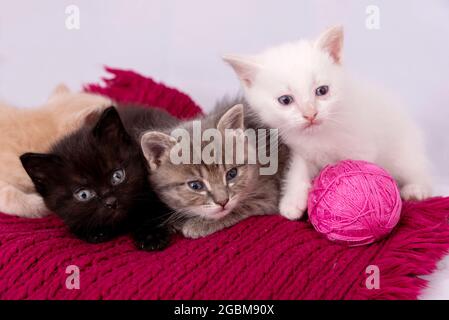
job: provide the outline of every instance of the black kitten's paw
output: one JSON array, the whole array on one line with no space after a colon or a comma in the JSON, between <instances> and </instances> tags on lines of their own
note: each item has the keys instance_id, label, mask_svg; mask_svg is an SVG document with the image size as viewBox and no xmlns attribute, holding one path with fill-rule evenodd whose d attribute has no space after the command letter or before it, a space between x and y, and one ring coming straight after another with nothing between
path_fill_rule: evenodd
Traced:
<instances>
[{"instance_id":1,"label":"black kitten's paw","mask_svg":"<svg viewBox=\"0 0 449 320\"><path fill-rule=\"evenodd\" d=\"M170 235L168 231L164 230L156 230L146 234L135 234L136 245L140 250L151 251L159 251L165 249L169 245L170 241Z\"/></svg>"},{"instance_id":2,"label":"black kitten's paw","mask_svg":"<svg viewBox=\"0 0 449 320\"><path fill-rule=\"evenodd\" d=\"M74 234L80 239L89 243L96 244L104 242L111 240L113 236L111 234L104 232L95 232L97 233L83 234Z\"/></svg>"}]
</instances>

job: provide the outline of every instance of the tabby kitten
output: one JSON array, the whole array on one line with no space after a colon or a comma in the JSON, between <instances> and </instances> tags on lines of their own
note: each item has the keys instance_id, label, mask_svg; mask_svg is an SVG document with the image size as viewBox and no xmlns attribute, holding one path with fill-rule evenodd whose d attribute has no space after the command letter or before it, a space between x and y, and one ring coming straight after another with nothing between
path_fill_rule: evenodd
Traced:
<instances>
[{"instance_id":1,"label":"tabby kitten","mask_svg":"<svg viewBox=\"0 0 449 320\"><path fill-rule=\"evenodd\" d=\"M34 183L36 190L43 198L47 207L61 217L73 233L78 237L92 243L102 242L122 233L132 232L139 248L149 250L162 249L169 243L169 231L162 223L171 210L162 203L151 189L146 177L147 171L145 159L137 142L142 128L154 127L165 124L172 125L177 121L162 110L127 107L118 109L111 107L104 111L95 126L86 126L61 140L46 154L27 153L21 156L22 164Z\"/></svg>"},{"instance_id":2,"label":"tabby kitten","mask_svg":"<svg viewBox=\"0 0 449 320\"><path fill-rule=\"evenodd\" d=\"M237 164L235 150L232 156L233 164L207 164L203 161L199 164L173 164L170 158L170 150L181 142L168 135L169 131L161 132L150 131L144 134L141 141L142 149L151 169L149 177L155 191L165 203L177 213L172 220L175 229L180 230L185 237L196 238L205 236L232 225L250 216L274 213L278 212L278 202L280 186L279 176L283 166L279 167L278 173L274 175L259 175L260 163L251 164L247 161L248 152L245 152L245 164ZM201 131L214 127L224 134L224 130L243 130L248 127L261 128L256 120L249 117L245 119L244 114L248 109L239 104L229 109L229 102L225 102L209 115L201 119ZM190 160L197 156L201 157L201 150L195 149L190 138ZM184 123L179 127L187 130L192 138L193 120ZM257 146L246 144L246 150ZM225 158L224 142L221 154ZM287 149L282 148L284 154Z\"/></svg>"}]
</instances>

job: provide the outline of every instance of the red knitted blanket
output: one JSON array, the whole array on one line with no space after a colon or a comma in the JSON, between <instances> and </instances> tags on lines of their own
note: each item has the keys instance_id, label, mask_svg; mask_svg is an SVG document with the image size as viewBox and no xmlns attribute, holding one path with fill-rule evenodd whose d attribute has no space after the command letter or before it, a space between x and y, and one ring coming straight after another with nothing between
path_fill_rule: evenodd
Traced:
<instances>
[{"instance_id":1,"label":"red knitted blanket","mask_svg":"<svg viewBox=\"0 0 449 320\"><path fill-rule=\"evenodd\" d=\"M170 247L162 252L149 253L136 250L128 235L103 244L87 244L73 237L56 216L36 220L16 218L0 214L0 299L415 299L427 282L417 276L432 273L436 263L449 248L449 198L435 198L421 202L405 203L400 224L388 238L375 244L351 248L329 242L314 231L309 222L291 222L279 216L260 216L250 218L232 227L202 239L190 240L178 236ZM137 102L161 107L182 118L188 118L201 112L198 106L185 94L129 71L108 69L113 75L112 79L105 79L105 85L87 85L86 90L103 94L121 102ZM66 285L67 278L72 275L67 266L76 266L79 270L79 289L70 289Z\"/></svg>"}]
</instances>

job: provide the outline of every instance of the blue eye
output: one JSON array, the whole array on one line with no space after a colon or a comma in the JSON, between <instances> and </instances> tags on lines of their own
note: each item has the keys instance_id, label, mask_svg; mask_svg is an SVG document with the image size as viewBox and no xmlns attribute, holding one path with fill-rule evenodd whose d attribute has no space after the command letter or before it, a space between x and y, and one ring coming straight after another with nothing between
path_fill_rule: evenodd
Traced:
<instances>
[{"instance_id":1,"label":"blue eye","mask_svg":"<svg viewBox=\"0 0 449 320\"><path fill-rule=\"evenodd\" d=\"M197 181L191 181L187 183L189 187L193 190L198 191L203 189L204 188L204 184L200 181L196 180Z\"/></svg>"},{"instance_id":2,"label":"blue eye","mask_svg":"<svg viewBox=\"0 0 449 320\"><path fill-rule=\"evenodd\" d=\"M114 171L111 178L111 184L113 185L117 185L122 183L125 179L126 175L125 170L121 169Z\"/></svg>"},{"instance_id":3,"label":"blue eye","mask_svg":"<svg viewBox=\"0 0 449 320\"><path fill-rule=\"evenodd\" d=\"M238 172L237 168L233 168L229 170L226 174L226 180L229 181L233 179L237 176Z\"/></svg>"},{"instance_id":4,"label":"blue eye","mask_svg":"<svg viewBox=\"0 0 449 320\"><path fill-rule=\"evenodd\" d=\"M85 189L81 189L77 191L74 194L75 199L76 199L81 202L86 202L90 200L96 196L96 194L93 190Z\"/></svg>"},{"instance_id":5,"label":"blue eye","mask_svg":"<svg viewBox=\"0 0 449 320\"><path fill-rule=\"evenodd\" d=\"M329 90L329 87L327 86L321 86L317 88L315 94L316 92L316 96L323 96L327 94Z\"/></svg>"},{"instance_id":6,"label":"blue eye","mask_svg":"<svg viewBox=\"0 0 449 320\"><path fill-rule=\"evenodd\" d=\"M286 105L285 106L289 105L294 102L294 98L290 95L284 95L278 98L278 102L282 105Z\"/></svg>"}]
</instances>

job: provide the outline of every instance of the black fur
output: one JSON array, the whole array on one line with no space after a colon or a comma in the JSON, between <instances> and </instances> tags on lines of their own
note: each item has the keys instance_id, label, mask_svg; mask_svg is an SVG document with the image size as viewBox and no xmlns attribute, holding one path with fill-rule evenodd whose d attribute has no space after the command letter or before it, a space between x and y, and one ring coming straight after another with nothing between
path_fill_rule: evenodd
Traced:
<instances>
[{"instance_id":1,"label":"black fur","mask_svg":"<svg viewBox=\"0 0 449 320\"><path fill-rule=\"evenodd\" d=\"M163 223L170 213L169 208L165 206L151 189L147 179L148 173L147 165L140 147L140 134L146 130L175 125L178 121L162 110L132 107L110 107L103 112L95 126L86 126L59 141L48 154L27 153L21 156L23 166L31 178L37 191L43 198L47 207L61 218L76 236L89 242L95 243L109 240L113 237L123 233L132 232L139 248L146 250L155 250L162 249L169 244L169 229ZM94 191L96 196L88 201L82 202L76 199L74 195L80 188ZM116 186L112 185L111 178L114 170L125 169L125 180ZM112 200L114 204L112 207L105 203Z\"/></svg>"}]
</instances>

